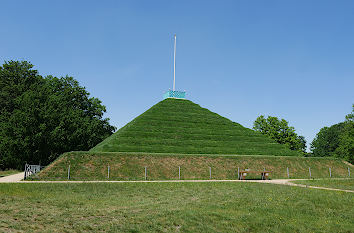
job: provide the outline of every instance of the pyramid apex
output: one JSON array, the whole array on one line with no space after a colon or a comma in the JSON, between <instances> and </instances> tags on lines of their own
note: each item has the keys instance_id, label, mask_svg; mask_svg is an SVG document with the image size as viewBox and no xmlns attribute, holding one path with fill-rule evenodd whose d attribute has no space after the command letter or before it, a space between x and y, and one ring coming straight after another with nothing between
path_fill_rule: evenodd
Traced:
<instances>
[{"instance_id":1,"label":"pyramid apex","mask_svg":"<svg viewBox=\"0 0 354 233\"><path fill-rule=\"evenodd\" d=\"M165 92L163 96L163 99L170 98L181 99L185 99L186 93L186 91L175 91L169 90Z\"/></svg>"}]
</instances>

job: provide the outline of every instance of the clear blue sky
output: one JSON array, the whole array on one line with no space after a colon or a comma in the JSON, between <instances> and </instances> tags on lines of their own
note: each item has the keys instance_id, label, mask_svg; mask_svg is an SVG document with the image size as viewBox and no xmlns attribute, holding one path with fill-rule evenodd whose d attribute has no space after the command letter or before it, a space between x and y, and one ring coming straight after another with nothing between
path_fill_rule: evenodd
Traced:
<instances>
[{"instance_id":1,"label":"clear blue sky","mask_svg":"<svg viewBox=\"0 0 354 233\"><path fill-rule=\"evenodd\" d=\"M173 34L177 33L177 54L176 89L187 90L187 98L221 115L250 128L256 117L262 114L275 116L286 119L310 143L320 128L344 121L344 116L350 112L354 101L354 1L349 0L333 1L318 0L240 1L152 1L20 1L3 0L0 7L0 61L11 60L29 60L42 75L73 76L94 96L102 100L107 107L107 117L111 118L111 123L119 128L161 100L163 92L172 87L173 67Z\"/></svg>"}]
</instances>

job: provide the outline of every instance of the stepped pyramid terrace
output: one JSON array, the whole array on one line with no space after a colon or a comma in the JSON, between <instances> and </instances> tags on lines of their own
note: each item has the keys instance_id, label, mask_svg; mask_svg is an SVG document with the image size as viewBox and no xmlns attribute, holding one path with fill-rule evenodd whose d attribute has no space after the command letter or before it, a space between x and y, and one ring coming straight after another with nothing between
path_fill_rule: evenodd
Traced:
<instances>
[{"instance_id":1,"label":"stepped pyramid terrace","mask_svg":"<svg viewBox=\"0 0 354 233\"><path fill-rule=\"evenodd\" d=\"M300 154L298 152L290 150L284 145L279 144L266 136L252 130L199 106L191 101L181 98L173 98L166 96L164 100L158 103L136 118L105 140L90 150L92 152L141 152L164 153L199 154L223 154L246 155L262 155L295 156ZM169 95L174 94L170 92Z\"/></svg>"}]
</instances>

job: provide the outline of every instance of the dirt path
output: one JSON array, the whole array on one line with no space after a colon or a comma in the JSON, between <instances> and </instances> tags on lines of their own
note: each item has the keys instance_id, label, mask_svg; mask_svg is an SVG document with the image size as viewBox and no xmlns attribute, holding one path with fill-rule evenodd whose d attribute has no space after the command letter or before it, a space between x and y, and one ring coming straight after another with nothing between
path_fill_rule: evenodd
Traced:
<instances>
[{"instance_id":1,"label":"dirt path","mask_svg":"<svg viewBox=\"0 0 354 233\"><path fill-rule=\"evenodd\" d=\"M21 181L24 177L24 172L23 172L3 177L0 178L0 183L12 183Z\"/></svg>"},{"instance_id":2,"label":"dirt path","mask_svg":"<svg viewBox=\"0 0 354 233\"><path fill-rule=\"evenodd\" d=\"M354 191L352 190L337 189L335 188L322 187L316 186L312 186L301 184L297 184L290 182L289 181L287 185L294 186L309 188L318 189L329 190L334 191L338 191L349 192L354 193Z\"/></svg>"},{"instance_id":3,"label":"dirt path","mask_svg":"<svg viewBox=\"0 0 354 233\"><path fill-rule=\"evenodd\" d=\"M270 180L262 181L260 182L267 183L276 184L285 185L301 187L306 188L320 189L327 190L336 191L349 192L354 193L354 191L352 190L348 190L332 188L316 186L313 186L301 184L292 183L292 181L305 180L310 180L308 179L278 179L274 180Z\"/></svg>"},{"instance_id":4,"label":"dirt path","mask_svg":"<svg viewBox=\"0 0 354 233\"><path fill-rule=\"evenodd\" d=\"M34 183L164 183L173 182L180 183L185 182L183 183L194 182L242 182L261 183L265 183L283 185L295 186L299 187L308 188L328 190L335 191L349 192L354 193L354 190L347 190L331 188L298 184L292 183L292 181L305 180L309 179L285 179L263 180L163 180L131 181L22 181L24 176L24 172L4 177L0 179L0 183L29 183L27 184Z\"/></svg>"}]
</instances>

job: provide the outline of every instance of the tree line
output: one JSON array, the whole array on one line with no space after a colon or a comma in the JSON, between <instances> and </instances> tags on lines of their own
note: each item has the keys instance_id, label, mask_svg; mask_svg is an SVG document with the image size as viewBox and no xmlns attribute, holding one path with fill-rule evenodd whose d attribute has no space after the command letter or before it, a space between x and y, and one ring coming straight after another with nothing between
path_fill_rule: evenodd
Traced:
<instances>
[{"instance_id":1,"label":"tree line","mask_svg":"<svg viewBox=\"0 0 354 233\"><path fill-rule=\"evenodd\" d=\"M99 99L93 97L72 77L67 76L58 78L50 75L45 77L41 76L31 63L24 61L9 61L0 66L0 147L0 169L9 168L23 169L24 163L47 165L64 152L75 150L88 150L113 133L116 129L109 122L109 118L103 118L106 109Z\"/></svg>"},{"instance_id":2,"label":"tree line","mask_svg":"<svg viewBox=\"0 0 354 233\"><path fill-rule=\"evenodd\" d=\"M310 152L306 153L306 141L304 137L297 134L294 127L289 126L288 121L271 116L266 117L262 115L255 120L253 124L253 129L273 139L279 143L284 144L290 149L300 151L305 156L323 157L330 156L340 158L354 164L354 103L352 107L352 112L345 117L345 121L328 127L323 127L318 133L310 145Z\"/></svg>"}]
</instances>

